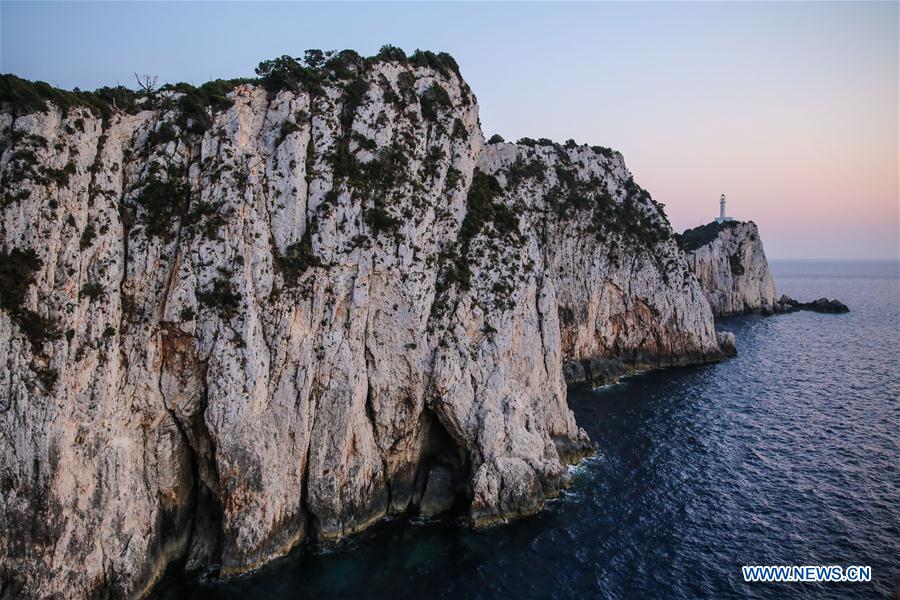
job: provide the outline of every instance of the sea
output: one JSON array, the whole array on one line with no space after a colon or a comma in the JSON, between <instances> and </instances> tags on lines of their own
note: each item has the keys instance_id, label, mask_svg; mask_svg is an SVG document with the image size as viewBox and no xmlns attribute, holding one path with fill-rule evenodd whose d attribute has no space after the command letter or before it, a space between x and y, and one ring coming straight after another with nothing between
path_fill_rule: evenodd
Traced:
<instances>
[{"instance_id":1,"label":"sea","mask_svg":"<svg viewBox=\"0 0 900 600\"><path fill-rule=\"evenodd\" d=\"M717 364L643 373L597 390L570 390L568 400L578 422L599 445L597 455L572 468L572 486L537 516L475 532L453 515L429 521L412 518L392 518L337 544L303 547L249 575L223 581L197 576L165 579L152 594L159 598L233 599L312 598L548 598L683 599L712 598L900 598L900 262L772 261L777 290L804 302L822 297L838 298L850 307L849 314L798 313L768 317L752 315L720 319L716 327L736 334L739 356ZM855 565L871 567L872 581L849 583L746 583L742 565Z\"/></svg>"}]
</instances>

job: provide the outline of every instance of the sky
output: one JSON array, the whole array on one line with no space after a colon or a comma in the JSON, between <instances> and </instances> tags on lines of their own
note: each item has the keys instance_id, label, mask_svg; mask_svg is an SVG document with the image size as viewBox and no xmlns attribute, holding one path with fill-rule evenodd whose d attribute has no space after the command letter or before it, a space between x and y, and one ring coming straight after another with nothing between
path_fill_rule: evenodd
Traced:
<instances>
[{"instance_id":1,"label":"sky","mask_svg":"<svg viewBox=\"0 0 900 600\"><path fill-rule=\"evenodd\" d=\"M478 98L484 135L499 133L509 141L528 136L607 146L621 151L637 182L665 207L677 231L708 222L717 215L719 194L726 193L731 216L757 222L770 258L900 258L900 90L900 16L897 2L703 2L497 3L79 2L0 2L0 7L0 71L49 82L60 87L89 89L119 83L134 87L134 72L159 75L160 81L201 83L209 79L250 76L259 61L283 54L299 56L308 48L352 49L369 56L387 42L411 52L417 48L451 52Z\"/></svg>"}]
</instances>

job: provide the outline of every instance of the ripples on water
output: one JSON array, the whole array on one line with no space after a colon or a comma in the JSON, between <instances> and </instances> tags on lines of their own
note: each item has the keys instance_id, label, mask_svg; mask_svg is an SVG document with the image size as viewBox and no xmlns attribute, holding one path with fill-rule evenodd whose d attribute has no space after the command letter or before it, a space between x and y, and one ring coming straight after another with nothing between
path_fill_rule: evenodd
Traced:
<instances>
[{"instance_id":1,"label":"ripples on water","mask_svg":"<svg viewBox=\"0 0 900 600\"><path fill-rule=\"evenodd\" d=\"M633 598L823 597L844 598L890 597L900 576L900 381L900 281L897 263L773 263L778 291L805 301L823 296L839 298L852 308L846 316L803 313L767 318L751 316L723 320L716 326L736 333L740 355L717 365L638 375L618 385L592 392L570 392L569 402L579 422L599 445L600 454L573 468L574 486L536 517L477 533L461 527L452 519L424 524L402 519L385 522L356 537L315 552L297 552L247 577L202 585L195 581L167 582L156 592L163 597L228 598L326 597L555 598L586 597ZM873 566L873 584L744 584L739 570L742 564L859 564Z\"/></svg>"}]
</instances>

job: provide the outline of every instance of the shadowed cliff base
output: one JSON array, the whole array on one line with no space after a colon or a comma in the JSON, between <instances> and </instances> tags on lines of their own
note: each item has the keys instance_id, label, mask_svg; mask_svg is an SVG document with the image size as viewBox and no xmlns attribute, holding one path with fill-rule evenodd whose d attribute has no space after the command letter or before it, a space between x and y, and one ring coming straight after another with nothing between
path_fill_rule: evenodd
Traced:
<instances>
[{"instance_id":1,"label":"shadowed cliff base","mask_svg":"<svg viewBox=\"0 0 900 600\"><path fill-rule=\"evenodd\" d=\"M717 362L728 356L733 355L720 348L718 352L707 354L697 354L692 356L678 355L672 355L663 357L641 356L635 356L624 360L619 358L612 359L594 358L577 361L572 360L566 361L563 365L563 372L567 385L575 387L587 386L596 387L616 383L620 378L637 373L667 368L708 364Z\"/></svg>"}]
</instances>

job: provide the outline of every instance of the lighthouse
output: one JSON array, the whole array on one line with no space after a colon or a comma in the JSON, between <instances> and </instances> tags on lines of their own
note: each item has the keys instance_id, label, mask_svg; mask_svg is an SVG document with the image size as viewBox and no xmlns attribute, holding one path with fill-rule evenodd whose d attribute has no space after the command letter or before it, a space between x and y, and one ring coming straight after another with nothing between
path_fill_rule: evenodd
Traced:
<instances>
[{"instance_id":1,"label":"lighthouse","mask_svg":"<svg viewBox=\"0 0 900 600\"><path fill-rule=\"evenodd\" d=\"M723 193L720 198L720 213L719 217L714 220L720 224L725 222L735 220L731 217L726 215L726 198Z\"/></svg>"}]
</instances>

